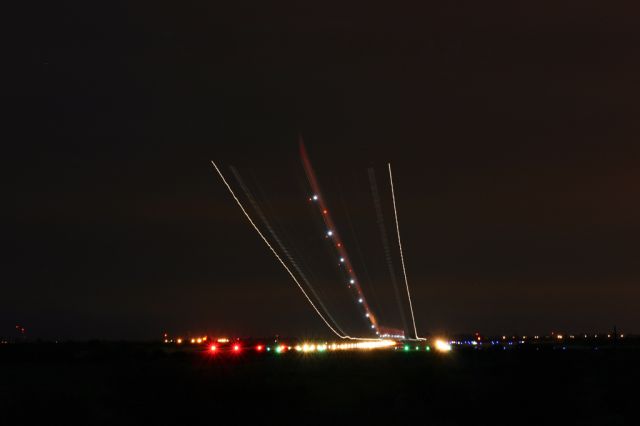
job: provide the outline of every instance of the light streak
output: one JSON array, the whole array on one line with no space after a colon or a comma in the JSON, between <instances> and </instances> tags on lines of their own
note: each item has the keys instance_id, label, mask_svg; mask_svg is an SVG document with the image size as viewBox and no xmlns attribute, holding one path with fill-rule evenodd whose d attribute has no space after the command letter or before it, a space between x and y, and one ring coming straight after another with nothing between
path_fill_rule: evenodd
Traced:
<instances>
[{"instance_id":1,"label":"light streak","mask_svg":"<svg viewBox=\"0 0 640 426\"><path fill-rule=\"evenodd\" d=\"M396 274L386 229L384 219L378 187L375 175L375 170L372 168L368 168L368 174L371 191L375 209L377 222L382 242L388 270L396 301L404 331L402 332L408 334L408 330L405 313Z\"/></svg>"},{"instance_id":2,"label":"light streak","mask_svg":"<svg viewBox=\"0 0 640 426\"><path fill-rule=\"evenodd\" d=\"M312 307L327 326L336 336L344 339L350 337L346 335L342 335L333 328L315 305L304 289L295 276L276 251L254 222L230 186L222 173L214 161L211 162L213 166L234 199L249 222L271 251L292 278Z\"/></svg>"},{"instance_id":3,"label":"light streak","mask_svg":"<svg viewBox=\"0 0 640 426\"><path fill-rule=\"evenodd\" d=\"M247 198L253 207L255 212L262 221L267 230L276 244L297 273L303 283L306 284L307 288L314 297L319 306L338 331L342 334L346 334L324 304L311 283L302 269L295 260L267 219L254 196L246 185L238 172L234 167L230 167L231 171L240 187L244 192ZM317 195L313 196L317 199Z\"/></svg>"},{"instance_id":4,"label":"light streak","mask_svg":"<svg viewBox=\"0 0 640 426\"><path fill-rule=\"evenodd\" d=\"M349 279L355 279L354 286L358 295L364 299L358 280L353 270L352 264L343 245L340 236L328 211L329 210L321 193L319 185L312 166L303 143L302 138L300 138L299 145L302 163L313 194L318 196L318 206L322 214L322 218L327 230L326 235L335 241L336 250L340 259L340 263L344 265L349 274ZM370 314L368 318L371 328L375 330L378 326L377 319L373 314L366 300L362 300L361 304L365 312ZM323 213L327 210L327 214Z\"/></svg>"},{"instance_id":5,"label":"light streak","mask_svg":"<svg viewBox=\"0 0 640 426\"><path fill-rule=\"evenodd\" d=\"M416 339L421 340L421 339L418 335L415 320L414 314L412 306L412 302L409 288L402 248L399 226L397 210L396 206L394 188L392 174L391 165L392 164L388 163L388 167L391 190L393 203L394 215L396 226L398 242L400 254L403 273L405 283L409 302L410 311L412 319L413 326Z\"/></svg>"}]
</instances>

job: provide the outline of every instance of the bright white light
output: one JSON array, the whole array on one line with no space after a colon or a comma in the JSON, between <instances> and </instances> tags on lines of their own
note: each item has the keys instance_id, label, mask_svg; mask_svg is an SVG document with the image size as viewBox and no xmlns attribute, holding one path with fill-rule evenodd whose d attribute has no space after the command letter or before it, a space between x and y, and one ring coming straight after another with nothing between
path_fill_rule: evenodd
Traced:
<instances>
[{"instance_id":1,"label":"bright white light","mask_svg":"<svg viewBox=\"0 0 640 426\"><path fill-rule=\"evenodd\" d=\"M361 298L359 298L358 301L359 303L363 303L363 299Z\"/></svg>"},{"instance_id":2,"label":"bright white light","mask_svg":"<svg viewBox=\"0 0 640 426\"><path fill-rule=\"evenodd\" d=\"M314 194L312 197L313 200L316 201L318 200L318 196Z\"/></svg>"},{"instance_id":3,"label":"bright white light","mask_svg":"<svg viewBox=\"0 0 640 426\"><path fill-rule=\"evenodd\" d=\"M342 263L345 261L343 257L341 257L340 260L341 264Z\"/></svg>"},{"instance_id":4,"label":"bright white light","mask_svg":"<svg viewBox=\"0 0 640 426\"><path fill-rule=\"evenodd\" d=\"M375 325L372 324L371 327L373 330L375 327Z\"/></svg>"},{"instance_id":5,"label":"bright white light","mask_svg":"<svg viewBox=\"0 0 640 426\"><path fill-rule=\"evenodd\" d=\"M330 229L327 233L328 236L332 236L333 234L333 233Z\"/></svg>"},{"instance_id":6,"label":"bright white light","mask_svg":"<svg viewBox=\"0 0 640 426\"><path fill-rule=\"evenodd\" d=\"M369 317L369 313L366 313L365 316L366 317L368 318Z\"/></svg>"},{"instance_id":7,"label":"bright white light","mask_svg":"<svg viewBox=\"0 0 640 426\"><path fill-rule=\"evenodd\" d=\"M354 284L355 282L354 278L353 280L352 278L350 281L350 284Z\"/></svg>"},{"instance_id":8,"label":"bright white light","mask_svg":"<svg viewBox=\"0 0 640 426\"><path fill-rule=\"evenodd\" d=\"M451 351L451 345L443 340L437 339L434 344L436 350L440 352L447 352Z\"/></svg>"}]
</instances>

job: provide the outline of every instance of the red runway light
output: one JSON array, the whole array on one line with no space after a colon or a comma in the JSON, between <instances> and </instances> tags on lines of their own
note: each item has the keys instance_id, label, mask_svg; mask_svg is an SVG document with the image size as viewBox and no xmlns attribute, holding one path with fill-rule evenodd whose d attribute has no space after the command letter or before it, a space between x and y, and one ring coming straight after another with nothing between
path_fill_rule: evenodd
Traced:
<instances>
[{"instance_id":1,"label":"red runway light","mask_svg":"<svg viewBox=\"0 0 640 426\"><path fill-rule=\"evenodd\" d=\"M259 352L263 350L263 346L261 345L257 345L256 348L257 352L258 350Z\"/></svg>"},{"instance_id":2,"label":"red runway light","mask_svg":"<svg viewBox=\"0 0 640 426\"><path fill-rule=\"evenodd\" d=\"M235 352L239 352L240 350L240 346L238 345L234 345L233 347L233 351Z\"/></svg>"},{"instance_id":3,"label":"red runway light","mask_svg":"<svg viewBox=\"0 0 640 426\"><path fill-rule=\"evenodd\" d=\"M216 345L212 345L210 348L211 351L214 352L218 349L217 348Z\"/></svg>"}]
</instances>

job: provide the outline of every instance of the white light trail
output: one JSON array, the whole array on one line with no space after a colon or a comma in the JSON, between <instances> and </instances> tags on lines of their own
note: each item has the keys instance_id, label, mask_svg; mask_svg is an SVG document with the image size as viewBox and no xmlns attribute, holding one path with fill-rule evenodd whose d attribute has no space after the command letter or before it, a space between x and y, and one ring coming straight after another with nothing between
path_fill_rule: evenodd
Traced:
<instances>
[{"instance_id":1,"label":"white light trail","mask_svg":"<svg viewBox=\"0 0 640 426\"><path fill-rule=\"evenodd\" d=\"M415 335L417 340L426 340L419 337L417 331L410 293L403 254L399 226L395 197L393 181L392 174L391 165L392 164L388 163L388 167L391 190L393 203L394 215L396 226L398 242L400 254L403 273L405 283L408 297L411 316Z\"/></svg>"},{"instance_id":2,"label":"white light trail","mask_svg":"<svg viewBox=\"0 0 640 426\"><path fill-rule=\"evenodd\" d=\"M292 278L310 304L323 321L335 335L343 339L352 339L350 336L342 335L335 330L325 318L315 305L295 276L266 238L259 229L245 209L240 201L237 197L218 167L214 161L211 161L213 166L234 199L252 226L265 243L275 256Z\"/></svg>"},{"instance_id":3,"label":"white light trail","mask_svg":"<svg viewBox=\"0 0 640 426\"><path fill-rule=\"evenodd\" d=\"M259 229L245 209L240 201L237 197L229 184L214 161L210 161L223 182L236 202L247 219L255 230L275 256L292 278L310 304L323 321L330 329L335 334L342 339L369 341L371 340L367 338L352 337L348 335L342 335L335 330L329 323L315 305L299 282L295 276Z\"/></svg>"}]
</instances>

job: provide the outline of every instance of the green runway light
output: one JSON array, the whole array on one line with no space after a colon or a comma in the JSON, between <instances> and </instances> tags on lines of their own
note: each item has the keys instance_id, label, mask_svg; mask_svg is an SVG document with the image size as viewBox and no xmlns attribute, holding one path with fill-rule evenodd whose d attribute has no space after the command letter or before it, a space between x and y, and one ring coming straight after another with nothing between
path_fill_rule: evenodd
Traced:
<instances>
[{"instance_id":1,"label":"green runway light","mask_svg":"<svg viewBox=\"0 0 640 426\"><path fill-rule=\"evenodd\" d=\"M271 348L269 347L266 348L267 351L271 351Z\"/></svg>"},{"instance_id":2,"label":"green runway light","mask_svg":"<svg viewBox=\"0 0 640 426\"><path fill-rule=\"evenodd\" d=\"M417 346L416 345L415 350L419 350L419 346Z\"/></svg>"},{"instance_id":3,"label":"green runway light","mask_svg":"<svg viewBox=\"0 0 640 426\"><path fill-rule=\"evenodd\" d=\"M409 346L407 345L405 345L404 348L405 351L409 351Z\"/></svg>"},{"instance_id":4,"label":"green runway light","mask_svg":"<svg viewBox=\"0 0 640 426\"><path fill-rule=\"evenodd\" d=\"M430 346L426 346L425 349L428 353L431 349Z\"/></svg>"}]
</instances>

